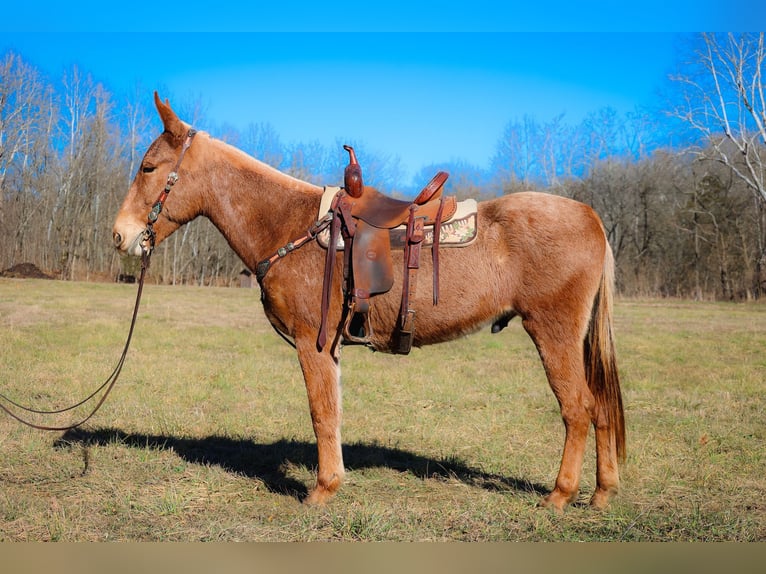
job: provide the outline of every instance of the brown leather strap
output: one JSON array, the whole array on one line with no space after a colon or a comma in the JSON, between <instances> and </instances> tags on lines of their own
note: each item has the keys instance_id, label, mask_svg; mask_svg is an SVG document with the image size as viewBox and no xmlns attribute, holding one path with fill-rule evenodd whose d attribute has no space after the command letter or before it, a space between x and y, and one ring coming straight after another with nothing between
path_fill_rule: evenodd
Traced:
<instances>
[{"instance_id":1,"label":"brown leather strap","mask_svg":"<svg viewBox=\"0 0 766 574\"><path fill-rule=\"evenodd\" d=\"M148 251L143 251L140 278L130 326L124 348L115 368L109 376L99 387L83 400L71 406L53 410L42 410L24 406L0 393L0 398L17 409L33 414L47 416L60 414L72 411L93 399L99 393L103 391L103 394L89 413L77 422L61 426L56 426L33 423L15 412L13 409L0 402L0 409L19 422L34 429L49 431L68 431L80 426L92 418L104 403L115 385L118 379L126 359L136 324L145 279L145 275L149 265L149 255Z\"/></svg>"},{"instance_id":2,"label":"brown leather strap","mask_svg":"<svg viewBox=\"0 0 766 574\"><path fill-rule=\"evenodd\" d=\"M410 214L407 225L407 240L404 253L403 281L399 323L398 346L396 351L401 354L408 354L411 350L414 337L414 322L415 312L410 305L410 301L415 299L417 282L417 270L420 264L420 255L421 245L424 238L424 226L425 218L416 215L417 205L413 204L410 209Z\"/></svg>"},{"instance_id":3,"label":"brown leather strap","mask_svg":"<svg viewBox=\"0 0 766 574\"><path fill-rule=\"evenodd\" d=\"M341 219L337 211L341 191L333 200L331 211L334 215L330 228L330 235L328 247L326 252L322 294L321 305L321 319L320 328L317 341L317 346L320 351L324 349L327 341L327 317L330 303L336 252L335 246L336 246L340 232L341 224Z\"/></svg>"},{"instance_id":4,"label":"brown leather strap","mask_svg":"<svg viewBox=\"0 0 766 574\"><path fill-rule=\"evenodd\" d=\"M445 201L445 197L441 196L440 203L434 223L433 228L432 255L433 269L432 275L433 279L433 303L435 307L438 303L439 295L439 255L440 233Z\"/></svg>"},{"instance_id":5,"label":"brown leather strap","mask_svg":"<svg viewBox=\"0 0 766 574\"><path fill-rule=\"evenodd\" d=\"M154 223L157 219L163 208L165 202L172 188L178 180L178 172L185 155L187 151L190 147L193 139L197 132L195 129L191 128L188 132L182 146L181 152L174 167L168 175L165 186L159 195L150 212L148 219L149 223Z\"/></svg>"},{"instance_id":6,"label":"brown leather strap","mask_svg":"<svg viewBox=\"0 0 766 574\"><path fill-rule=\"evenodd\" d=\"M399 325L400 327L404 325L408 308L408 303L409 285L410 277L408 264L409 262L409 255L410 245L409 240L414 222L414 210L415 206L413 205L410 209L409 220L408 218L407 228L403 258L402 294L400 306Z\"/></svg>"},{"instance_id":7,"label":"brown leather strap","mask_svg":"<svg viewBox=\"0 0 766 574\"><path fill-rule=\"evenodd\" d=\"M165 186L154 203L147 217L147 224L144 233L144 238L149 244L148 251L153 251L155 244L155 234L153 227L163 209L166 200L171 191L172 187L176 184L179 178L178 173L182 162L187 151L190 147L193 139L197 132L194 128L190 128L182 146L181 152L174 167L168 174Z\"/></svg>"}]
</instances>

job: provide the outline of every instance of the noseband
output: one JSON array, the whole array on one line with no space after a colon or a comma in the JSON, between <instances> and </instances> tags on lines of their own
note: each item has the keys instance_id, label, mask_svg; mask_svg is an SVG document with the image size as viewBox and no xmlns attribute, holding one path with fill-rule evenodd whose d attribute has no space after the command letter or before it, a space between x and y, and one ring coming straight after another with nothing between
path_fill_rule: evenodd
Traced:
<instances>
[{"instance_id":1,"label":"noseband","mask_svg":"<svg viewBox=\"0 0 766 574\"><path fill-rule=\"evenodd\" d=\"M172 188L179 179L178 172L185 155L191 144L193 139L197 132L194 128L190 128L187 134L182 147L181 152L173 169L168 175L165 186L159 195L147 217L147 225L143 234L142 247L145 241L149 243L148 253L151 254L155 245L155 234L153 227L163 209L166 200Z\"/></svg>"}]
</instances>

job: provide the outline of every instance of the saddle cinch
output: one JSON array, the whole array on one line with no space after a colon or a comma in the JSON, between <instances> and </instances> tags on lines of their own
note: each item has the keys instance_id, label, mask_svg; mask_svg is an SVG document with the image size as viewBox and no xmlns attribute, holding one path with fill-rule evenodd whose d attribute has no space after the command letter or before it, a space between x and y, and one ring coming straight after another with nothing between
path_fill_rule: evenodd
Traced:
<instances>
[{"instance_id":1,"label":"saddle cinch","mask_svg":"<svg viewBox=\"0 0 766 574\"><path fill-rule=\"evenodd\" d=\"M398 343L393 352L407 355L412 348L415 312L411 305L416 289L416 272L420 265L420 255L426 226L433 226L432 256L433 260L433 304L438 304L439 258L439 240L441 224L455 213L457 206L456 197L445 197L441 192L449 174L440 171L423 189L413 202L391 198L363 184L362 171L352 147L344 146L349 154L349 162L344 173L344 187L334 196L330 209L332 216L325 266L322 299L322 319L318 342L320 350L327 342L326 325L338 238L342 236L344 256L344 309L342 334L345 343L368 344L372 335L372 327L369 320L370 298L374 295L388 292L393 286L394 278L390 231L405 224L403 284L397 331Z\"/></svg>"}]
</instances>

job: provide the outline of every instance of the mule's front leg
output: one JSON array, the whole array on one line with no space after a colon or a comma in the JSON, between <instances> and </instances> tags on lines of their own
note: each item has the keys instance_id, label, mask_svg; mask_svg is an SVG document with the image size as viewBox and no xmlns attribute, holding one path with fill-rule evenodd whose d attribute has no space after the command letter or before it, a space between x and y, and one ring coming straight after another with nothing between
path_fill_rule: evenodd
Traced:
<instances>
[{"instance_id":1,"label":"mule's front leg","mask_svg":"<svg viewBox=\"0 0 766 574\"><path fill-rule=\"evenodd\" d=\"M317 442L318 454L318 464L317 483L305 501L306 504L321 505L328 501L341 486L345 474L342 456L341 439L342 400L341 395L339 360L327 349L322 352L316 350L315 338L308 337L296 342L299 359L305 381L313 427Z\"/></svg>"}]
</instances>

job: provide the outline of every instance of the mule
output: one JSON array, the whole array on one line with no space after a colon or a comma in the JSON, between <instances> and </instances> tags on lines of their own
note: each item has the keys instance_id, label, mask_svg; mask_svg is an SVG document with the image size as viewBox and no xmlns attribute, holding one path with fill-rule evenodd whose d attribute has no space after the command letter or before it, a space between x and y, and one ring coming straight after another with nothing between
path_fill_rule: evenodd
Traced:
<instances>
[{"instance_id":1,"label":"mule","mask_svg":"<svg viewBox=\"0 0 766 574\"><path fill-rule=\"evenodd\" d=\"M462 337L490 325L498 332L516 315L536 346L550 386L558 402L565 429L563 453L554 488L539 504L561 511L577 497L590 424L595 428L597 483L589 504L604 509L619 488L619 464L625 458L625 424L612 332L613 256L599 217L588 205L545 193L523 192L478 202L478 237L471 246L442 250L440 267L441 295L437 306L432 302L432 289L425 280L412 303L418 313L413 345L421 347ZM190 128L155 92L154 99L164 129L147 150L114 223L113 240L119 251L138 255L164 240L181 226L201 215L210 219L250 270L301 235L316 222L323 188L288 175L201 131L191 142ZM321 505L330 499L342 484L345 475L341 446L341 405L340 364L342 313L342 255L337 257L328 315L331 339L321 350L317 344L325 253L317 241L310 240L273 264L261 282L263 308L273 327L294 343L305 383L318 452L317 480L304 502ZM369 316L374 328L368 345L377 351L392 352L399 310L402 276L401 253L394 252L395 286L390 292L373 297ZM147 233L147 214L172 169L178 169L179 180L152 226L152 238ZM424 257L421 272L428 277L431 263Z\"/></svg>"}]
</instances>

